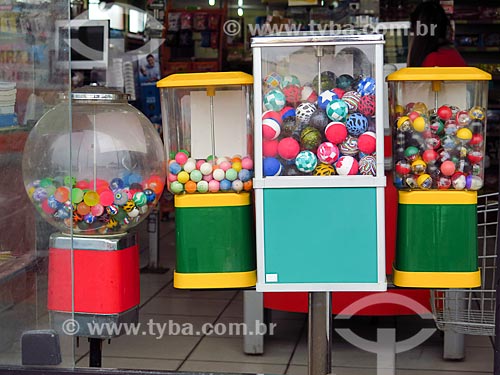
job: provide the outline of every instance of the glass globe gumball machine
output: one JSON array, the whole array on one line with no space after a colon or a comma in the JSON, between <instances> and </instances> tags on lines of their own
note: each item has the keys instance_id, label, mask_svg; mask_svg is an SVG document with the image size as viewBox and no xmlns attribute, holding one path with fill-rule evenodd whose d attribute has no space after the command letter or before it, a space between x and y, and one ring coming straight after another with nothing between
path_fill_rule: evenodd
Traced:
<instances>
[{"instance_id":1,"label":"glass globe gumball machine","mask_svg":"<svg viewBox=\"0 0 500 375\"><path fill-rule=\"evenodd\" d=\"M256 272L253 221L253 212L251 202L253 166L252 76L241 72L212 72L206 73L173 74L157 82L161 95L165 146L168 154L168 189L174 196L176 224L176 268L174 274L174 287L184 289L233 288L255 286Z\"/></svg>"},{"instance_id":2,"label":"glass globe gumball machine","mask_svg":"<svg viewBox=\"0 0 500 375\"><path fill-rule=\"evenodd\" d=\"M477 262L477 191L483 187L487 97L488 85L491 75L476 68L437 68L405 68L389 75L387 79L389 86L389 110L393 138L394 184L399 191L397 243L394 270L394 285L412 287L470 288L480 286L481 280Z\"/></svg>"},{"instance_id":3,"label":"glass globe gumball machine","mask_svg":"<svg viewBox=\"0 0 500 375\"><path fill-rule=\"evenodd\" d=\"M155 128L144 115L128 104L126 94L105 87L89 86L74 91L40 119L29 134L23 154L23 177L27 193L37 210L46 221L60 231L51 235L49 249L48 306L55 327L70 317L78 323L79 329L76 335L92 337L87 323L133 322L138 320L139 294L139 252L136 232L130 231L146 218L161 196L166 178L163 145Z\"/></svg>"}]
</instances>

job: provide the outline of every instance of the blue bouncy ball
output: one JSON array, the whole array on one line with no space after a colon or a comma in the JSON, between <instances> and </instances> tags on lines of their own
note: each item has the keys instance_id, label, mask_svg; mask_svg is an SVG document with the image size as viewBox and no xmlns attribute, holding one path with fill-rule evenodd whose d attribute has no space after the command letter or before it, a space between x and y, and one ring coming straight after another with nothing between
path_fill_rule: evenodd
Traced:
<instances>
[{"instance_id":1,"label":"blue bouncy ball","mask_svg":"<svg viewBox=\"0 0 500 375\"><path fill-rule=\"evenodd\" d=\"M282 165L279 160L273 157L268 157L263 160L263 175L266 176L276 176L281 175L283 169Z\"/></svg>"},{"instance_id":2,"label":"blue bouncy ball","mask_svg":"<svg viewBox=\"0 0 500 375\"><path fill-rule=\"evenodd\" d=\"M318 97L317 103L319 108L326 110L327 105L333 100L335 99L339 99L338 95L332 90L326 90L321 93Z\"/></svg>"},{"instance_id":3,"label":"blue bouncy ball","mask_svg":"<svg viewBox=\"0 0 500 375\"><path fill-rule=\"evenodd\" d=\"M283 121L285 118L294 117L296 116L296 111L294 107L289 106L285 106L280 112Z\"/></svg>"},{"instance_id":4,"label":"blue bouncy ball","mask_svg":"<svg viewBox=\"0 0 500 375\"><path fill-rule=\"evenodd\" d=\"M250 171L247 169L241 169L238 173L238 178L243 182L245 182L251 179L252 175Z\"/></svg>"},{"instance_id":5,"label":"blue bouncy ball","mask_svg":"<svg viewBox=\"0 0 500 375\"><path fill-rule=\"evenodd\" d=\"M349 117L346 122L346 127L349 134L357 137L358 136L367 131L368 127L368 122L367 118L363 115L359 113L354 113L349 116Z\"/></svg>"},{"instance_id":6,"label":"blue bouncy ball","mask_svg":"<svg viewBox=\"0 0 500 375\"><path fill-rule=\"evenodd\" d=\"M371 77L363 77L359 82L357 88L357 90L362 96L367 95L375 94L375 79Z\"/></svg>"},{"instance_id":7,"label":"blue bouncy ball","mask_svg":"<svg viewBox=\"0 0 500 375\"><path fill-rule=\"evenodd\" d=\"M113 178L110 183L109 186L110 187L112 191L123 189L125 186L125 184L123 180L119 178Z\"/></svg>"},{"instance_id":8,"label":"blue bouncy ball","mask_svg":"<svg viewBox=\"0 0 500 375\"><path fill-rule=\"evenodd\" d=\"M153 202L156 198L156 194L153 190L149 189L146 189L143 191L146 196L147 200L148 204L149 203Z\"/></svg>"}]
</instances>

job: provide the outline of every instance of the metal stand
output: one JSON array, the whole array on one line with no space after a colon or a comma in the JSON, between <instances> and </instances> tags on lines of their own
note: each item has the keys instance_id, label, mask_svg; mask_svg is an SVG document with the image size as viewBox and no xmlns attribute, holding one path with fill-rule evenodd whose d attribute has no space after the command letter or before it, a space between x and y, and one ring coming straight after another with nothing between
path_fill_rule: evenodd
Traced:
<instances>
[{"instance_id":1,"label":"metal stand","mask_svg":"<svg viewBox=\"0 0 500 375\"><path fill-rule=\"evenodd\" d=\"M500 209L497 218L497 222L499 222L497 226L497 230L496 253L496 259L495 286L495 307L496 305L495 314L495 328L494 351L494 375L500 375L500 262L498 257L500 253L500 243L498 240L500 234ZM500 185L499 190L500 192Z\"/></svg>"},{"instance_id":2,"label":"metal stand","mask_svg":"<svg viewBox=\"0 0 500 375\"><path fill-rule=\"evenodd\" d=\"M102 345L103 339L97 338L89 338L90 345L89 362L89 367L102 367Z\"/></svg>"},{"instance_id":3,"label":"metal stand","mask_svg":"<svg viewBox=\"0 0 500 375\"><path fill-rule=\"evenodd\" d=\"M264 320L263 293L257 292L254 290L243 290L243 319L247 327L255 327L258 322L263 324ZM244 335L243 339L244 343L244 353L249 354L263 354L264 350L264 335Z\"/></svg>"},{"instance_id":4,"label":"metal stand","mask_svg":"<svg viewBox=\"0 0 500 375\"><path fill-rule=\"evenodd\" d=\"M158 208L154 208L151 212L147 219L147 230L149 237L149 249L148 247L149 257L148 264L147 268L141 270L142 272L149 273L165 273L169 269L161 268L159 264L159 247L160 237L159 233L160 223L160 216Z\"/></svg>"},{"instance_id":5,"label":"metal stand","mask_svg":"<svg viewBox=\"0 0 500 375\"><path fill-rule=\"evenodd\" d=\"M325 375L331 373L331 350L332 328L331 292L309 292L308 337L308 375Z\"/></svg>"}]
</instances>

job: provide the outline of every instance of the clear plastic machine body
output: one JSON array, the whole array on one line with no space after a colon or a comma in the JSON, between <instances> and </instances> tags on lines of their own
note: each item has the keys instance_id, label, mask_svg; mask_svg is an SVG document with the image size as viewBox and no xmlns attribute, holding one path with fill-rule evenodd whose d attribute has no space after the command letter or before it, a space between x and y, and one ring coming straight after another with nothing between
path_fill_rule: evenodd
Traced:
<instances>
[{"instance_id":1,"label":"clear plastic machine body","mask_svg":"<svg viewBox=\"0 0 500 375\"><path fill-rule=\"evenodd\" d=\"M486 122L486 111L488 99L488 81L491 75L475 68L406 68L390 75L388 79L389 87L389 112L392 131L394 172L394 183L397 188L404 190L418 189L423 190L478 190L483 187L484 181Z\"/></svg>"},{"instance_id":2,"label":"clear plastic machine body","mask_svg":"<svg viewBox=\"0 0 500 375\"><path fill-rule=\"evenodd\" d=\"M70 107L67 99L47 112L38 122L31 132L27 140L23 157L23 177L27 193L37 209L48 222L63 232L76 234L97 235L123 233L140 223L149 213L161 196L165 182L165 162L163 146L159 135L152 124L144 115L128 104L125 96L118 92L99 87L88 87L72 92Z\"/></svg>"},{"instance_id":3,"label":"clear plastic machine body","mask_svg":"<svg viewBox=\"0 0 500 375\"><path fill-rule=\"evenodd\" d=\"M170 192L177 195L187 194L252 191L253 163L253 120L252 103L253 93L252 88L253 78L249 74L238 72L214 73L173 74L157 83L161 91L165 146L168 154L168 187Z\"/></svg>"}]
</instances>

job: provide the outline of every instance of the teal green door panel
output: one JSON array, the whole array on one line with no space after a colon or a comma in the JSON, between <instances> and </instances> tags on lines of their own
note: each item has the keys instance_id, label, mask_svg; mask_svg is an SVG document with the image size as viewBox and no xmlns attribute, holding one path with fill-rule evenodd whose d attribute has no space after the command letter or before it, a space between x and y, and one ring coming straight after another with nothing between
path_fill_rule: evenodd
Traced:
<instances>
[{"instance_id":1,"label":"teal green door panel","mask_svg":"<svg viewBox=\"0 0 500 375\"><path fill-rule=\"evenodd\" d=\"M366 188L272 188L264 189L263 196L264 224L264 259L266 275L276 274L277 284L286 283L377 283L377 231L376 188Z\"/></svg>"}]
</instances>

